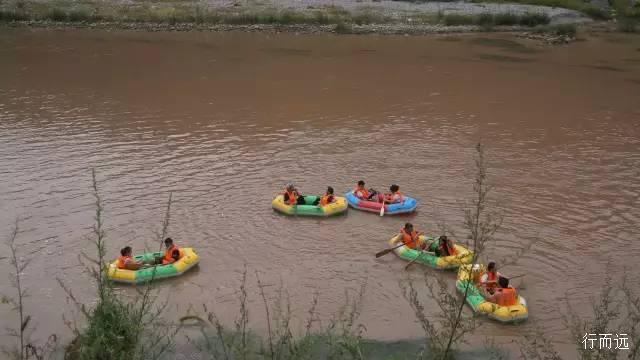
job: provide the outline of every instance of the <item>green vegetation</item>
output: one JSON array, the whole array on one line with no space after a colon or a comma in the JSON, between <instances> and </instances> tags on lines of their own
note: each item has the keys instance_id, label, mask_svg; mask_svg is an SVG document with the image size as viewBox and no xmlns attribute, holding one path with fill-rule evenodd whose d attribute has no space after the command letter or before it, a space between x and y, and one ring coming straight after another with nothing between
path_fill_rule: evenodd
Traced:
<instances>
[{"instance_id":1,"label":"green vegetation","mask_svg":"<svg viewBox=\"0 0 640 360\"><path fill-rule=\"evenodd\" d=\"M558 24L556 25L542 26L535 29L534 28L534 32L540 34L548 34L556 36L566 36L571 38L575 38L577 34L577 26L574 24Z\"/></svg>"},{"instance_id":2,"label":"green vegetation","mask_svg":"<svg viewBox=\"0 0 640 360\"><path fill-rule=\"evenodd\" d=\"M467 25L477 25L485 28L489 28L493 26L514 26L519 25L529 27L548 24L551 21L547 14L539 13L529 13L521 15L510 13L503 13L495 14L485 13L478 15L464 15L452 13L443 15L443 23L448 26Z\"/></svg>"},{"instance_id":3,"label":"green vegetation","mask_svg":"<svg viewBox=\"0 0 640 360\"><path fill-rule=\"evenodd\" d=\"M497 3L514 3L545 6L565 8L579 11L597 20L605 20L611 18L611 17L608 11L595 5L590 4L582 0L512 0L508 1L498 0L472 0L473 2L478 3L494 2Z\"/></svg>"}]
</instances>

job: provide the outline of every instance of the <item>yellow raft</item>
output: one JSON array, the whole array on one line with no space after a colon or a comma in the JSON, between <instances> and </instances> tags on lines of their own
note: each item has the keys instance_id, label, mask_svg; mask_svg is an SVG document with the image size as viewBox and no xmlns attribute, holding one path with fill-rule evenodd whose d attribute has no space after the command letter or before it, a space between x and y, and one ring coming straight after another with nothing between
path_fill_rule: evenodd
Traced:
<instances>
[{"instance_id":1,"label":"yellow raft","mask_svg":"<svg viewBox=\"0 0 640 360\"><path fill-rule=\"evenodd\" d=\"M518 294L518 300L515 305L503 306L490 302L486 301L481 292L478 288L477 284L480 277L486 270L485 265L476 264L472 272L471 269L471 264L463 265L459 268L457 277L456 286L458 290L464 295L465 289L469 285L466 300L475 312L486 315L490 318L505 323L511 323L525 321L528 317L528 310L526 300Z\"/></svg>"},{"instance_id":2,"label":"yellow raft","mask_svg":"<svg viewBox=\"0 0 640 360\"><path fill-rule=\"evenodd\" d=\"M285 203L283 195L278 195L273 199L272 204L273 209L287 215L314 216L330 216L340 214L344 212L348 209L348 203L344 197L335 196L333 202L323 206L313 205L318 196L312 195L304 195L305 204L290 205Z\"/></svg>"},{"instance_id":3,"label":"yellow raft","mask_svg":"<svg viewBox=\"0 0 640 360\"><path fill-rule=\"evenodd\" d=\"M114 282L137 284L155 280L177 276L181 275L199 263L199 257L195 251L191 248L181 248L182 257L177 261L173 263L165 265L159 265L142 268L137 270L119 269L117 266L117 260L108 265L107 277ZM160 251L153 253L146 253L134 256L135 261L154 262L155 258L164 255Z\"/></svg>"}]
</instances>

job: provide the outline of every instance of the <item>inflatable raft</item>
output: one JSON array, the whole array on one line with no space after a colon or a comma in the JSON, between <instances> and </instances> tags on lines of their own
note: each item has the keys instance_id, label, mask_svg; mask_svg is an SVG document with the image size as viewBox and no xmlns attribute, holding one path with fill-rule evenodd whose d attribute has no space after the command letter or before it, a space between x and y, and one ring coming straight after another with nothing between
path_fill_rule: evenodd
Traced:
<instances>
[{"instance_id":1,"label":"inflatable raft","mask_svg":"<svg viewBox=\"0 0 640 360\"><path fill-rule=\"evenodd\" d=\"M354 208L360 210L379 213L383 204L376 201L363 200L354 195L353 191L350 191L344 194L349 205ZM393 215L413 212L416 208L418 203L416 199L404 195L404 199L401 203L385 204L385 215Z\"/></svg>"},{"instance_id":2,"label":"inflatable raft","mask_svg":"<svg viewBox=\"0 0 640 360\"><path fill-rule=\"evenodd\" d=\"M337 196L334 197L334 201L324 206L312 205L320 197L313 195L303 195L305 201L305 205L290 205L285 203L283 195L281 194L276 196L272 202L272 206L275 210L288 215L313 216L330 216L340 214L344 212L349 208L345 198Z\"/></svg>"},{"instance_id":3,"label":"inflatable raft","mask_svg":"<svg viewBox=\"0 0 640 360\"><path fill-rule=\"evenodd\" d=\"M199 263L199 257L192 248L181 248L182 256L179 260L171 264L151 266L137 270L119 269L117 266L117 260L109 264L107 275L109 279L115 282L134 284L138 284L154 280L162 279L181 275ZM146 253L134 256L135 261L153 262L155 258L164 255L160 251L153 253Z\"/></svg>"},{"instance_id":4,"label":"inflatable raft","mask_svg":"<svg viewBox=\"0 0 640 360\"><path fill-rule=\"evenodd\" d=\"M524 321L528 318L528 310L526 301L519 293L516 305L503 306L490 302L486 301L478 287L476 285L480 277L486 269L483 265L476 265L473 271L471 271L471 264L460 266L457 277L456 286L459 291L464 295L466 286L470 286L467 292L466 302L473 308L474 312L486 315L490 318L505 323L512 323ZM471 278L473 281L468 280Z\"/></svg>"},{"instance_id":5,"label":"inflatable raft","mask_svg":"<svg viewBox=\"0 0 640 360\"><path fill-rule=\"evenodd\" d=\"M412 249L406 246L402 246L394 250L397 256L405 260L411 261L417 258L416 262L433 268L445 270L446 269L457 269L460 265L471 263L473 253L463 246L457 244L453 244L458 254L452 256L440 257L436 256L434 252L438 245L437 241L434 237L422 235L420 235L420 239L431 245L423 252ZM401 241L400 235L396 235L389 240L390 247L396 247Z\"/></svg>"}]
</instances>

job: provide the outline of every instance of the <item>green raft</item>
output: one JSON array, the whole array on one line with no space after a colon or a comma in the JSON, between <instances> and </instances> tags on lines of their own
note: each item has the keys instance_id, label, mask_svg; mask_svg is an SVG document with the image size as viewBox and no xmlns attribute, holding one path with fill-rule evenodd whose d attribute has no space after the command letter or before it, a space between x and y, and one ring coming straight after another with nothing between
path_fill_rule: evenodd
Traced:
<instances>
[{"instance_id":1,"label":"green raft","mask_svg":"<svg viewBox=\"0 0 640 360\"><path fill-rule=\"evenodd\" d=\"M199 257L195 251L191 248L180 248L180 259L172 264L153 266L137 270L119 269L117 266L117 260L108 265L107 277L112 281L117 282L135 284L143 283L152 280L157 280L181 275L199 263ZM137 261L152 262L155 258L164 255L160 252L141 254L133 257Z\"/></svg>"},{"instance_id":2,"label":"green raft","mask_svg":"<svg viewBox=\"0 0 640 360\"><path fill-rule=\"evenodd\" d=\"M423 252L402 246L394 250L394 251L399 257L408 261L412 261L416 258L415 262L437 269L457 269L460 265L470 263L474 254L467 249L467 248L458 244L453 245L456 247L457 255L439 257L434 254L438 246L438 243L435 237L422 235L419 238L424 242L429 243L429 247ZM400 236L396 235L389 240L389 245L394 248L401 240Z\"/></svg>"}]
</instances>

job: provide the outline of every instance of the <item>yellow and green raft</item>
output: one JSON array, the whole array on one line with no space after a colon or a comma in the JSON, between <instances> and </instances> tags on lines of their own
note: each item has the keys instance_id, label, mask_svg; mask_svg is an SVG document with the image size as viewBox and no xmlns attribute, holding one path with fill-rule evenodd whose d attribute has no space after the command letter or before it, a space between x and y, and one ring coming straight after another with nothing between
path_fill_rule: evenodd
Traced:
<instances>
[{"instance_id":1,"label":"yellow and green raft","mask_svg":"<svg viewBox=\"0 0 640 360\"><path fill-rule=\"evenodd\" d=\"M144 283L149 281L167 278L181 275L199 263L199 257L195 251L191 248L181 248L182 256L180 259L173 263L165 265L156 265L136 270L120 269L117 266L117 260L108 265L107 278L115 282L134 284ZM160 252L153 252L134 256L135 261L152 262L157 258L164 255Z\"/></svg>"},{"instance_id":2,"label":"yellow and green raft","mask_svg":"<svg viewBox=\"0 0 640 360\"><path fill-rule=\"evenodd\" d=\"M438 245L437 239L431 236L420 235L420 240L429 244L430 243L429 247L424 252L410 248L406 246L401 246L393 251L401 258L410 261L416 259L415 262L437 269L455 269L464 264L468 264L472 262L473 253L463 246L455 243L454 245L458 254L450 256L438 257L433 253ZM389 240L390 247L394 247L400 244L402 240L400 235L396 235Z\"/></svg>"},{"instance_id":3,"label":"yellow and green raft","mask_svg":"<svg viewBox=\"0 0 640 360\"><path fill-rule=\"evenodd\" d=\"M314 202L320 197L313 195L303 195L306 204L289 205L284 202L284 197L281 193L273 199L272 204L273 209L287 215L314 216L329 216L341 214L348 209L348 203L344 197L334 196L334 201L324 206L314 205Z\"/></svg>"},{"instance_id":4,"label":"yellow and green raft","mask_svg":"<svg viewBox=\"0 0 640 360\"><path fill-rule=\"evenodd\" d=\"M528 310L526 301L519 293L516 305L504 306L486 301L477 285L478 279L486 270L485 265L476 264L472 272L471 268L471 264L460 266L457 277L456 288L464 295L467 286L469 287L467 291L466 301L476 313L486 315L490 318L505 323L513 323L525 321L528 317Z\"/></svg>"}]
</instances>

